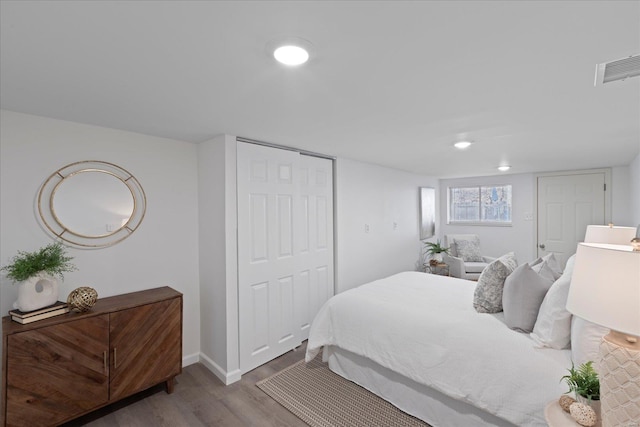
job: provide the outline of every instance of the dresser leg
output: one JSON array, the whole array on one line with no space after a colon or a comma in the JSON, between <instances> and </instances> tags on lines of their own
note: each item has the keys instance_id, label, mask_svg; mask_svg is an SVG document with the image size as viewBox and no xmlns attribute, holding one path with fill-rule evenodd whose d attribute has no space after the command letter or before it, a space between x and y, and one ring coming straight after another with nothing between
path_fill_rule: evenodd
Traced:
<instances>
[{"instance_id":1,"label":"dresser leg","mask_svg":"<svg viewBox=\"0 0 640 427\"><path fill-rule=\"evenodd\" d=\"M173 393L174 389L175 381L175 377L172 377L165 382L167 395Z\"/></svg>"}]
</instances>

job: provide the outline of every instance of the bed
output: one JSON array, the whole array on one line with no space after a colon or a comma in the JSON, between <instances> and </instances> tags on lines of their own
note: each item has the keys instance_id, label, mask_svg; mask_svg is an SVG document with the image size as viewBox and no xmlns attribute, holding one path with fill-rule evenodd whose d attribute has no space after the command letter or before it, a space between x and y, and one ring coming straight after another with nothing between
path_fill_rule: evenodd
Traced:
<instances>
[{"instance_id":1,"label":"bed","mask_svg":"<svg viewBox=\"0 0 640 427\"><path fill-rule=\"evenodd\" d=\"M501 314L479 314L472 307L476 282L416 272L403 272L336 295L321 308L312 325L307 348L306 360L313 360L321 351L331 370L379 395L406 412L419 418L436 427L459 426L546 426L544 411L545 405L568 390L559 380L571 365L571 351L537 347L529 335L508 329Z\"/></svg>"}]
</instances>

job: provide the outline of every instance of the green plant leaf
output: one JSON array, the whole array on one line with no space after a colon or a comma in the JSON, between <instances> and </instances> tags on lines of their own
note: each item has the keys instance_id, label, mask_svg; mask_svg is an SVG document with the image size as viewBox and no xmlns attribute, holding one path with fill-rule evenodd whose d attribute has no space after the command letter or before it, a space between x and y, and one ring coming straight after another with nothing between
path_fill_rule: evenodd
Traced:
<instances>
[{"instance_id":1,"label":"green plant leaf","mask_svg":"<svg viewBox=\"0 0 640 427\"><path fill-rule=\"evenodd\" d=\"M37 251L31 252L18 251L18 254L13 258L11 263L0 270L7 271L7 277L15 282L20 282L25 280L42 272L63 279L63 273L78 270L70 261L74 258L66 255L66 248L59 242L55 242L42 248Z\"/></svg>"}]
</instances>

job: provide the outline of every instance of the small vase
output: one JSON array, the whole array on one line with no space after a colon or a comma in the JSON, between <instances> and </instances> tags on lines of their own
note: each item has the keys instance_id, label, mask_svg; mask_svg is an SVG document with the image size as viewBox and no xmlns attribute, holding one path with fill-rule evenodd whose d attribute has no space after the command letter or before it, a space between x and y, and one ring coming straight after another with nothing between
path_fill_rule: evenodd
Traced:
<instances>
[{"instance_id":1,"label":"small vase","mask_svg":"<svg viewBox=\"0 0 640 427\"><path fill-rule=\"evenodd\" d=\"M443 259L442 253L436 253L432 255L432 259L440 263L444 260Z\"/></svg>"},{"instance_id":2,"label":"small vase","mask_svg":"<svg viewBox=\"0 0 640 427\"><path fill-rule=\"evenodd\" d=\"M591 407L594 411L596 414L597 420L601 420L601 401L599 400L590 400L587 398L576 393L576 401Z\"/></svg>"},{"instance_id":3,"label":"small vase","mask_svg":"<svg viewBox=\"0 0 640 427\"><path fill-rule=\"evenodd\" d=\"M13 308L24 312L28 312L52 305L58 300L59 290L59 284L57 279L45 273L39 273L18 284L18 300L13 303Z\"/></svg>"}]
</instances>

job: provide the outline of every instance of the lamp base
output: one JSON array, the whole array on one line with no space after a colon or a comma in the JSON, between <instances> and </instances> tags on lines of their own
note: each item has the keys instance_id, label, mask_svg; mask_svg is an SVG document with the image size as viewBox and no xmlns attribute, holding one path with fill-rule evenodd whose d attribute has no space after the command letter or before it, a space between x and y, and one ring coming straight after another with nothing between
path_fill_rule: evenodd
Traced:
<instances>
[{"instance_id":1,"label":"lamp base","mask_svg":"<svg viewBox=\"0 0 640 427\"><path fill-rule=\"evenodd\" d=\"M600 387L602 422L602 427L636 426L640 427L640 343L636 337L628 337L636 342L629 341L626 335L612 330L609 334L603 337L600 347Z\"/></svg>"}]
</instances>

